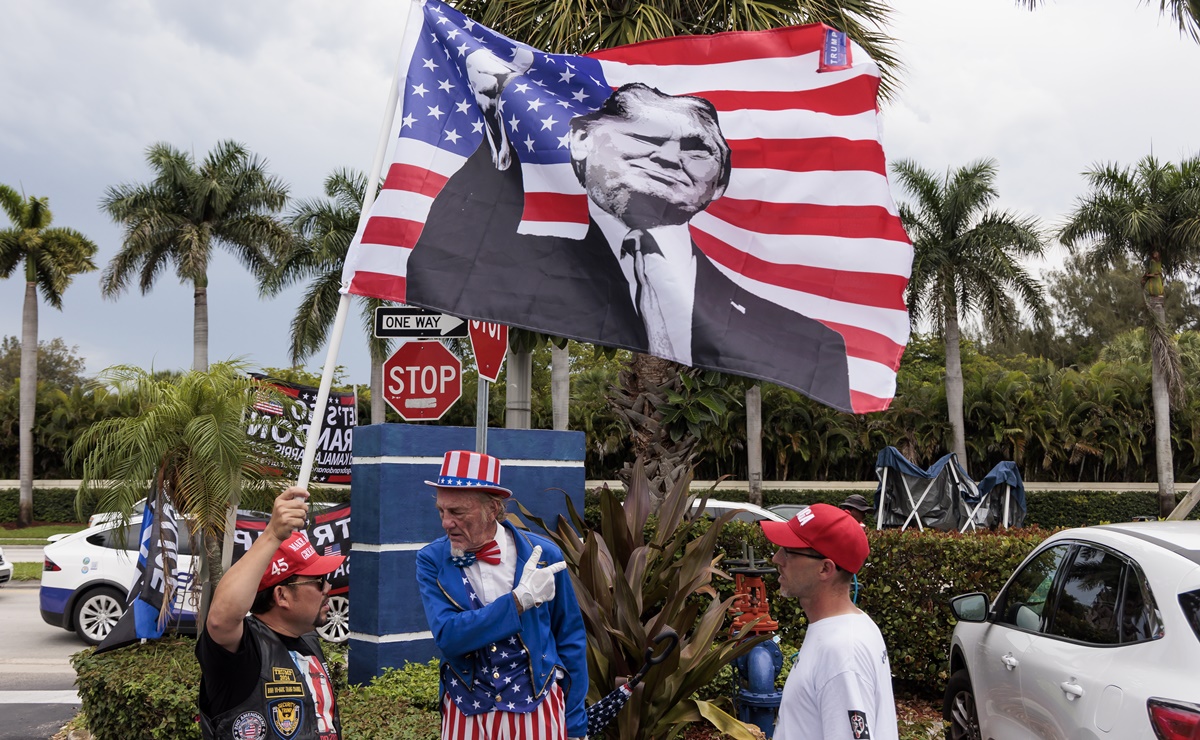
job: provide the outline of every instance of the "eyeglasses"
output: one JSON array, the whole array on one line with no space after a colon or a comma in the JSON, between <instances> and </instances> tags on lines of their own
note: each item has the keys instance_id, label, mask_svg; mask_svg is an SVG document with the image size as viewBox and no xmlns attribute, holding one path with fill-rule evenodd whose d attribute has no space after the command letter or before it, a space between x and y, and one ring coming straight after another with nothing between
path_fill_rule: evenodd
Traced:
<instances>
[{"instance_id":1,"label":"eyeglasses","mask_svg":"<svg viewBox=\"0 0 1200 740\"><path fill-rule=\"evenodd\" d=\"M326 579L322 578L320 579L298 580L282 585L291 586L296 586L308 584L316 584L322 590L327 583Z\"/></svg>"},{"instance_id":2,"label":"eyeglasses","mask_svg":"<svg viewBox=\"0 0 1200 740\"><path fill-rule=\"evenodd\" d=\"M814 559L818 559L822 560L827 559L825 556L815 552L808 552L787 548L780 548L780 551L789 556L799 556Z\"/></svg>"}]
</instances>

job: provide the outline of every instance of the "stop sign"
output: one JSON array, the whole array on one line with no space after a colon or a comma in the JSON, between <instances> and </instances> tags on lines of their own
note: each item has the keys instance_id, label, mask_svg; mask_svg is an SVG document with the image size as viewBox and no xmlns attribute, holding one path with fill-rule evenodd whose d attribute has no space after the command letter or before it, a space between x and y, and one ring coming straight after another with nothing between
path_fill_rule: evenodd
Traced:
<instances>
[{"instance_id":1,"label":"stop sign","mask_svg":"<svg viewBox=\"0 0 1200 740\"><path fill-rule=\"evenodd\" d=\"M402 344L383 364L384 384L384 398L405 421L439 420L461 396L461 361L438 341L415 341Z\"/></svg>"},{"instance_id":2,"label":"stop sign","mask_svg":"<svg viewBox=\"0 0 1200 740\"><path fill-rule=\"evenodd\" d=\"M479 376L491 382L496 382L508 348L508 326L496 323L471 320L468 327L468 332L475 357Z\"/></svg>"}]
</instances>

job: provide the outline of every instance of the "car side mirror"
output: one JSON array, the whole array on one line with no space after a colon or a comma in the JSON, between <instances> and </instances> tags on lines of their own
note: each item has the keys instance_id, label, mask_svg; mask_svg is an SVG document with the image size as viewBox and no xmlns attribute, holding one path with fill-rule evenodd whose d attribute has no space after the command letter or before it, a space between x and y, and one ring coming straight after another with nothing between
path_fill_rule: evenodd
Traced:
<instances>
[{"instance_id":1,"label":"car side mirror","mask_svg":"<svg viewBox=\"0 0 1200 740\"><path fill-rule=\"evenodd\" d=\"M957 620L967 622L981 622L986 621L989 609L989 599L986 593L976 592L954 597L949 604Z\"/></svg>"}]
</instances>

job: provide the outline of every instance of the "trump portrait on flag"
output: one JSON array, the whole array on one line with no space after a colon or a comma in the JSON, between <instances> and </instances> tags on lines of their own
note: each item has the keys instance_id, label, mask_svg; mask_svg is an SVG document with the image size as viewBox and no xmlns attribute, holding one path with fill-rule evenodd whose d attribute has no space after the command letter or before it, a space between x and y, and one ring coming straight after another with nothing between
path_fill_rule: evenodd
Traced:
<instances>
[{"instance_id":1,"label":"trump portrait on flag","mask_svg":"<svg viewBox=\"0 0 1200 740\"><path fill-rule=\"evenodd\" d=\"M821 47L833 30L820 26L661 40L582 57L541 53L498 35L432 0L415 17L405 42L412 47L395 151L384 189L352 248L345 275L351 291L590 342L648 353L692 366L750 376L785 385L840 410L863 412L885 408L894 392L894 376L909 328L902 295L911 265L911 250L891 200L874 116L878 73L873 63L829 65ZM792 65L834 77L800 84L783 77Z\"/></svg>"}]
</instances>

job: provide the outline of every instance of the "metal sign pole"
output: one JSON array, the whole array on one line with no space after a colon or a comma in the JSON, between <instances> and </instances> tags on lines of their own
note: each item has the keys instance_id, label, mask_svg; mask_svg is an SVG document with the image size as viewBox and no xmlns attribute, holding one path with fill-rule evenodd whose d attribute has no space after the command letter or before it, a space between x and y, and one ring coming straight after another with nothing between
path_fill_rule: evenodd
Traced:
<instances>
[{"instance_id":1,"label":"metal sign pole","mask_svg":"<svg viewBox=\"0 0 1200 740\"><path fill-rule=\"evenodd\" d=\"M490 382L480 376L478 381L476 424L476 452L486 454L488 418L489 388Z\"/></svg>"}]
</instances>

